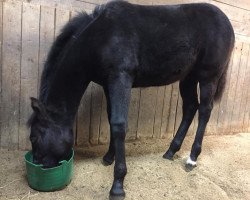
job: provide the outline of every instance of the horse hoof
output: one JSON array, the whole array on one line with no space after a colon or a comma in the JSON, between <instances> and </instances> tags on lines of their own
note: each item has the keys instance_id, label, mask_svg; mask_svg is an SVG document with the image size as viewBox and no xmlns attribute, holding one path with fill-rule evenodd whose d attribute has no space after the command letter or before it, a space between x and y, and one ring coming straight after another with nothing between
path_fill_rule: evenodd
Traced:
<instances>
[{"instance_id":1,"label":"horse hoof","mask_svg":"<svg viewBox=\"0 0 250 200\"><path fill-rule=\"evenodd\" d=\"M109 200L124 200L125 198L125 194L124 196L120 196L112 195L110 193Z\"/></svg>"},{"instance_id":2,"label":"horse hoof","mask_svg":"<svg viewBox=\"0 0 250 200\"><path fill-rule=\"evenodd\" d=\"M173 161L173 156L174 156L172 152L168 151L163 155L163 158Z\"/></svg>"},{"instance_id":3,"label":"horse hoof","mask_svg":"<svg viewBox=\"0 0 250 200\"><path fill-rule=\"evenodd\" d=\"M194 161L189 157L185 165L185 171L188 172L192 171L197 165L196 161Z\"/></svg>"},{"instance_id":4,"label":"horse hoof","mask_svg":"<svg viewBox=\"0 0 250 200\"><path fill-rule=\"evenodd\" d=\"M123 189L121 188L112 188L110 192L109 199L112 200L121 200L125 199L125 193Z\"/></svg>"},{"instance_id":5,"label":"horse hoof","mask_svg":"<svg viewBox=\"0 0 250 200\"><path fill-rule=\"evenodd\" d=\"M195 165L189 164L185 164L185 170L186 172L190 172L197 166Z\"/></svg>"},{"instance_id":6,"label":"horse hoof","mask_svg":"<svg viewBox=\"0 0 250 200\"><path fill-rule=\"evenodd\" d=\"M102 160L102 164L105 166L107 166L111 165L114 161L114 159L109 159L104 156Z\"/></svg>"},{"instance_id":7,"label":"horse hoof","mask_svg":"<svg viewBox=\"0 0 250 200\"><path fill-rule=\"evenodd\" d=\"M121 200L125 198L125 192L123 188L123 181L115 180L113 183L112 187L110 191L110 199L115 200Z\"/></svg>"},{"instance_id":8,"label":"horse hoof","mask_svg":"<svg viewBox=\"0 0 250 200\"><path fill-rule=\"evenodd\" d=\"M119 193L115 193L114 195L114 193L110 191L109 196L109 200L121 200L125 199L125 192L124 191L118 194Z\"/></svg>"}]
</instances>

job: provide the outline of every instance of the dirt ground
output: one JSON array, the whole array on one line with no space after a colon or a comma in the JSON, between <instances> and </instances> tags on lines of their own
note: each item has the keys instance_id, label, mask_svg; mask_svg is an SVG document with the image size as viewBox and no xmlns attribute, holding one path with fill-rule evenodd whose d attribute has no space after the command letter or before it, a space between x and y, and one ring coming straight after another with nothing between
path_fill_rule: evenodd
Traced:
<instances>
[{"instance_id":1,"label":"dirt ground","mask_svg":"<svg viewBox=\"0 0 250 200\"><path fill-rule=\"evenodd\" d=\"M135 142L127 144L127 161L128 173L125 180L126 199L133 199L154 200L169 199L173 200L177 199L228 200L226 199L240 200L250 200L250 133L243 133L231 136L208 136L204 138L203 150L198 162L198 166L191 172L184 171L184 164L191 146L192 138L187 138L182 149L177 155L174 161L169 161L162 158L164 152L170 141L171 140L157 140L155 139ZM74 177L70 185L61 191L46 193L32 190L27 184L23 157L25 152L0 150L0 199L21 199L44 200L53 199L57 200L92 199L103 200L107 199L112 182L113 174L113 165L106 167L101 164L101 158L108 146L99 146L97 147L90 147L76 150Z\"/></svg>"}]
</instances>

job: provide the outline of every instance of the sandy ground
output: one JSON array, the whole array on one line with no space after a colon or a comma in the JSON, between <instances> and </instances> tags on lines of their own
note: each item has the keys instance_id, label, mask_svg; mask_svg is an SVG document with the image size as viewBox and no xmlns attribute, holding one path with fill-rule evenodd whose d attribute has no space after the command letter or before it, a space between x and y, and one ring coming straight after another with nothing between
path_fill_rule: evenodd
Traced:
<instances>
[{"instance_id":1,"label":"sandy ground","mask_svg":"<svg viewBox=\"0 0 250 200\"><path fill-rule=\"evenodd\" d=\"M162 158L164 152L170 141L155 140L155 139L130 143L127 144L127 161L128 173L125 180L126 199L160 200L163 199L188 199L217 200L238 199L250 200L250 133L243 133L232 136L207 136L204 140L203 151L198 162L198 166L191 172L184 171L184 164L192 142L192 138L187 138L182 149L177 155L174 161L169 161ZM74 177L70 185L61 191L45 193L32 190L27 184L23 156L25 152L0 150L0 199L19 199L46 200L50 199L61 200L67 199L71 200L76 199L92 199L103 200L107 199L112 182L113 176L113 165L106 167L101 164L101 158L108 146L100 146L76 150L75 166Z\"/></svg>"}]
</instances>

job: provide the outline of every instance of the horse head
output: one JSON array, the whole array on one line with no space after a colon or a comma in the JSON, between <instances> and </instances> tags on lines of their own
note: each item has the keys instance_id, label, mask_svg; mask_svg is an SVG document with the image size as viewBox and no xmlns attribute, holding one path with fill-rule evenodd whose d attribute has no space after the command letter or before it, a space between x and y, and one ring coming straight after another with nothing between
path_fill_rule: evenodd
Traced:
<instances>
[{"instance_id":1,"label":"horse head","mask_svg":"<svg viewBox=\"0 0 250 200\"><path fill-rule=\"evenodd\" d=\"M32 145L33 159L34 164L42 164L46 168L50 168L59 165L59 161L66 159L70 157L71 148L73 147L73 132L72 127L69 127L63 124L63 121L57 120L57 116L56 111L44 105L42 102L35 98L31 98L31 106L34 111L28 123L30 126L30 140Z\"/></svg>"}]
</instances>

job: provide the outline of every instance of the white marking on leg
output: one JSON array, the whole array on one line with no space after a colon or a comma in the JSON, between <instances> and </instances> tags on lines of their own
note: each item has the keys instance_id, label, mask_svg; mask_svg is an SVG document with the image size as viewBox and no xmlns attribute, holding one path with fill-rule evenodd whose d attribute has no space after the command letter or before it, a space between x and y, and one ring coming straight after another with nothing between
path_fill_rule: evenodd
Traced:
<instances>
[{"instance_id":1,"label":"white marking on leg","mask_svg":"<svg viewBox=\"0 0 250 200\"><path fill-rule=\"evenodd\" d=\"M197 162L192 160L190 157L189 157L186 162L186 164L191 164L189 165L196 166L197 164Z\"/></svg>"}]
</instances>

